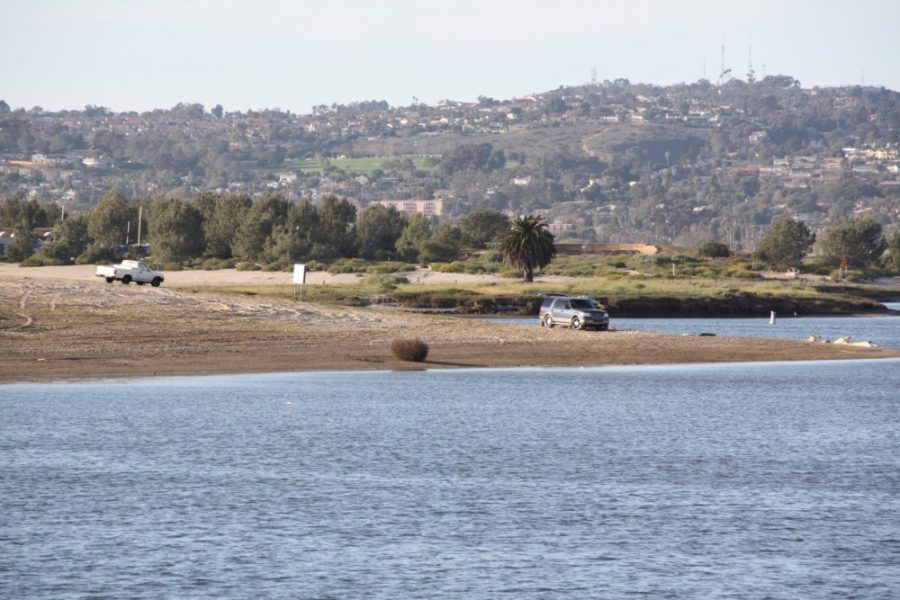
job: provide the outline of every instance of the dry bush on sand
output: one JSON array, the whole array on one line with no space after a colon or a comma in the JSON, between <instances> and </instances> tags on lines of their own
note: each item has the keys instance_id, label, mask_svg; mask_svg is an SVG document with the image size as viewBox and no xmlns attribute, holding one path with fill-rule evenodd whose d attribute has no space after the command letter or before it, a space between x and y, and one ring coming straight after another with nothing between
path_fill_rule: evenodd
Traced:
<instances>
[{"instance_id":1,"label":"dry bush on sand","mask_svg":"<svg viewBox=\"0 0 900 600\"><path fill-rule=\"evenodd\" d=\"M417 339L393 339L390 344L391 350L395 356L401 360L413 362L421 362L425 360L428 354L429 349L427 344Z\"/></svg>"}]
</instances>

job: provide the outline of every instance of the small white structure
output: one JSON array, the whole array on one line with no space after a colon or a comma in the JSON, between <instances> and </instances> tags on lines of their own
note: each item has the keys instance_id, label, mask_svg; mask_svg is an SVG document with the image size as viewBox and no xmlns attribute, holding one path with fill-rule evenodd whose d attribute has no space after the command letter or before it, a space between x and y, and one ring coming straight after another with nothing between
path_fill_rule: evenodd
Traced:
<instances>
[{"instance_id":1,"label":"small white structure","mask_svg":"<svg viewBox=\"0 0 900 600\"><path fill-rule=\"evenodd\" d=\"M294 264L293 277L292 282L296 285L301 285L305 284L306 274L306 268L305 264L297 263Z\"/></svg>"}]
</instances>

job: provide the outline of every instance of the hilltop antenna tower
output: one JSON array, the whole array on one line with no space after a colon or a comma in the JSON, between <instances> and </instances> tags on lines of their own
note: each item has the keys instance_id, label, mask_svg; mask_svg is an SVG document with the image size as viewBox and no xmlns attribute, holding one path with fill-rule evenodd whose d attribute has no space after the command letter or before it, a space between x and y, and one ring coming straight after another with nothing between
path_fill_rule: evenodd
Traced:
<instances>
[{"instance_id":1,"label":"hilltop antenna tower","mask_svg":"<svg viewBox=\"0 0 900 600\"><path fill-rule=\"evenodd\" d=\"M725 77L731 73L731 70L725 68L725 47L724 43L721 47L721 68L718 85L719 83L720 87L725 81Z\"/></svg>"},{"instance_id":2,"label":"hilltop antenna tower","mask_svg":"<svg viewBox=\"0 0 900 600\"><path fill-rule=\"evenodd\" d=\"M723 81L724 77L725 65L725 47L723 43L720 48L721 54L721 65L719 79L719 85L721 85Z\"/></svg>"},{"instance_id":3,"label":"hilltop antenna tower","mask_svg":"<svg viewBox=\"0 0 900 600\"><path fill-rule=\"evenodd\" d=\"M598 85L598 70L596 66L595 66L591 68L591 77L590 82L592 87L597 87Z\"/></svg>"},{"instance_id":4,"label":"hilltop antenna tower","mask_svg":"<svg viewBox=\"0 0 900 600\"><path fill-rule=\"evenodd\" d=\"M755 83L755 72L752 65L752 46L748 46L748 64L747 83L751 84Z\"/></svg>"}]
</instances>

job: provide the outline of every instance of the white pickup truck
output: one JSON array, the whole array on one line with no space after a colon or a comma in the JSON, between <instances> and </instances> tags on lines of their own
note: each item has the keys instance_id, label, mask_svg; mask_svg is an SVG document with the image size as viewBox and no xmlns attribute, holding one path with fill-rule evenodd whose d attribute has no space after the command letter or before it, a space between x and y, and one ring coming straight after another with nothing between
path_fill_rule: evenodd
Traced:
<instances>
[{"instance_id":1,"label":"white pickup truck","mask_svg":"<svg viewBox=\"0 0 900 600\"><path fill-rule=\"evenodd\" d=\"M159 272L153 271L142 262L133 260L123 260L120 264L107 266L97 266L95 276L106 278L107 284L119 279L123 284L128 284L133 281L140 285L148 283L157 288L164 280L164 275Z\"/></svg>"}]
</instances>

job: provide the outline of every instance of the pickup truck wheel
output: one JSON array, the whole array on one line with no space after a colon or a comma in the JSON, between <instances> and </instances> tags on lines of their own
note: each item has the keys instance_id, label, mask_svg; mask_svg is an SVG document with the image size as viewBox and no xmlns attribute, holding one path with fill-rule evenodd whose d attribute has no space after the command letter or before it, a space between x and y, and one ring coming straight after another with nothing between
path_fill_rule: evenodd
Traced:
<instances>
[{"instance_id":1,"label":"pickup truck wheel","mask_svg":"<svg viewBox=\"0 0 900 600\"><path fill-rule=\"evenodd\" d=\"M106 277L105 279L107 283L113 283L115 279L114 277Z\"/></svg>"},{"instance_id":2,"label":"pickup truck wheel","mask_svg":"<svg viewBox=\"0 0 900 600\"><path fill-rule=\"evenodd\" d=\"M571 321L571 327L574 329L579 330L583 328L583 323L581 319L577 316L574 316Z\"/></svg>"},{"instance_id":3,"label":"pickup truck wheel","mask_svg":"<svg viewBox=\"0 0 900 600\"><path fill-rule=\"evenodd\" d=\"M126 285L130 283L132 279L133 278L129 275L126 275L122 278L121 283Z\"/></svg>"},{"instance_id":4,"label":"pickup truck wheel","mask_svg":"<svg viewBox=\"0 0 900 600\"><path fill-rule=\"evenodd\" d=\"M155 277L151 282L151 285L154 287L159 287L162 281L159 277Z\"/></svg>"},{"instance_id":5,"label":"pickup truck wheel","mask_svg":"<svg viewBox=\"0 0 900 600\"><path fill-rule=\"evenodd\" d=\"M542 322L543 326L548 328L552 328L554 325L552 318L552 317L549 313L544 315L544 317Z\"/></svg>"}]
</instances>

